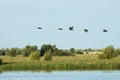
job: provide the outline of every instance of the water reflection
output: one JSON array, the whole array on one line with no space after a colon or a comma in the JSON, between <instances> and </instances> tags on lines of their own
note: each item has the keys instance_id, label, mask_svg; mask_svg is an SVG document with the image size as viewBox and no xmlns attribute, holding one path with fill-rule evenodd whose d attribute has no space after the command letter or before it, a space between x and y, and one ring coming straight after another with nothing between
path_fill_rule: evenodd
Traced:
<instances>
[{"instance_id":1,"label":"water reflection","mask_svg":"<svg viewBox=\"0 0 120 80\"><path fill-rule=\"evenodd\" d=\"M42 71L38 72L24 71L19 71L17 72L4 72L0 73L0 80L120 80L120 71L58 71L46 72Z\"/></svg>"}]
</instances>

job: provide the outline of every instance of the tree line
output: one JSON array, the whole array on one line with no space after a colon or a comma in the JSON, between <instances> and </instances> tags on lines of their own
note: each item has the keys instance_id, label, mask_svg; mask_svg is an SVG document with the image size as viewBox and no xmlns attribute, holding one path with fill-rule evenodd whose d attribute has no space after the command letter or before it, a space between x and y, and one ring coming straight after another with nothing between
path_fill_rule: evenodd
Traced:
<instances>
[{"instance_id":1,"label":"tree line","mask_svg":"<svg viewBox=\"0 0 120 80\"><path fill-rule=\"evenodd\" d=\"M7 55L13 57L17 56L18 55L22 55L24 57L30 57L30 59L39 59L39 57L44 56L46 60L53 59L50 57L55 56L75 56L75 54L83 54L85 51L86 53L89 52L99 51L103 53L99 55L98 58L101 59L110 59L118 55L120 55L120 49L115 49L113 45L112 47L111 45L106 47L106 48L99 50L101 49L90 49L92 48L86 49L77 49L71 48L67 50L59 49L55 46L57 45L45 44L43 44L39 50L38 47L35 45L28 45L23 48L12 48L8 49L10 48L3 49L5 48L1 49L0 50L0 55L6 56Z\"/></svg>"},{"instance_id":2,"label":"tree line","mask_svg":"<svg viewBox=\"0 0 120 80\"><path fill-rule=\"evenodd\" d=\"M43 44L39 50L38 47L35 45L26 45L25 47L21 48L16 48L18 47L12 48L8 49L10 48L3 49L5 48L0 49L0 55L8 55L14 57L18 55L23 55L25 57L29 56L32 52L34 52L38 51L40 55L40 56L44 56L45 52L47 51L51 51L52 55L55 56L73 56L75 54L83 54L83 52L88 52L101 51L100 49L90 49L92 48L84 49L77 49L71 48L67 50L59 49L55 46L57 45L46 44Z\"/></svg>"},{"instance_id":3,"label":"tree line","mask_svg":"<svg viewBox=\"0 0 120 80\"><path fill-rule=\"evenodd\" d=\"M35 44L34 46L28 45L23 48L12 48L8 49L10 48L3 49L5 48L1 49L0 50L0 55L4 55L2 56L8 55L14 57L18 55L24 55L22 56L27 57L32 53L37 51L38 53L39 51L40 56L44 56L45 52L50 51L51 52L53 56L72 56L74 53L74 49L73 48L69 51L70 50L65 50L59 49L55 46L57 45L46 44L43 44L39 50L38 48Z\"/></svg>"}]
</instances>

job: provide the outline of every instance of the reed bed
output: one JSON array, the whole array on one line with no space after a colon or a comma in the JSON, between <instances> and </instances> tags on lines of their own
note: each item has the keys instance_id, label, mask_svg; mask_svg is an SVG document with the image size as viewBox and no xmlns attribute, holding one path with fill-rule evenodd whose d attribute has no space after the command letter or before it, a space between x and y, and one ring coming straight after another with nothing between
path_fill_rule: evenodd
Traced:
<instances>
[{"instance_id":1,"label":"reed bed","mask_svg":"<svg viewBox=\"0 0 120 80\"><path fill-rule=\"evenodd\" d=\"M101 60L97 58L98 54L86 54L82 55L78 54L80 55L70 56L66 56L68 57L64 56L62 57L58 56L54 56L52 60L53 61L44 61L43 57L40 58L40 60L31 60L27 57L19 56L14 57L4 56L0 56L1 59L3 59L3 64L0 65L0 70L4 71L13 70L37 70L35 71L40 70L120 70L120 56L110 59L107 59Z\"/></svg>"}]
</instances>

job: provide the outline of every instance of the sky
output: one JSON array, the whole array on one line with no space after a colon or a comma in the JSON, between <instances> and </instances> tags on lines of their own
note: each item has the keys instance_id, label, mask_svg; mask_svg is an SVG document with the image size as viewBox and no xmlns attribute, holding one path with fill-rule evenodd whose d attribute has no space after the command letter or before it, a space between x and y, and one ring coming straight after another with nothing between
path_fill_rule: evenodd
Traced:
<instances>
[{"instance_id":1,"label":"sky","mask_svg":"<svg viewBox=\"0 0 120 80\"><path fill-rule=\"evenodd\" d=\"M120 0L0 0L0 48L11 48L15 47L22 48L26 46L27 45L37 45L39 49L43 44L50 44L55 45L59 48L64 49L75 48L79 49L80 48L99 48L103 48L109 45L112 45L117 48L120 48L120 9L119 11L120 5ZM74 26L74 30L72 31L68 30L69 26ZM86 33L82 30L85 28L89 29L88 33ZM63 29L62 32L56 29L60 27L64 28ZM102 32L103 29L107 29L109 31L106 33ZM43 29L42 30L38 30L37 27L42 27Z\"/></svg>"}]
</instances>

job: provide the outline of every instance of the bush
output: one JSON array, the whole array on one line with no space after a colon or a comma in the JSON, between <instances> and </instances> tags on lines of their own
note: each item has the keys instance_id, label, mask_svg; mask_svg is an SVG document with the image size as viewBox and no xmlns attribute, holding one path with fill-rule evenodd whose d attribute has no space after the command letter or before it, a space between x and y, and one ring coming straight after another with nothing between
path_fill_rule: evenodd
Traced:
<instances>
[{"instance_id":1,"label":"bush","mask_svg":"<svg viewBox=\"0 0 120 80\"><path fill-rule=\"evenodd\" d=\"M49 51L46 51L44 55L44 59L45 61L49 61L53 59L52 58L51 50L47 50Z\"/></svg>"},{"instance_id":2,"label":"bush","mask_svg":"<svg viewBox=\"0 0 120 80\"><path fill-rule=\"evenodd\" d=\"M116 56L117 56L116 51L115 53L114 47L110 45L110 46L107 47L102 50L102 54L101 54L97 57L100 59L110 59Z\"/></svg>"},{"instance_id":3,"label":"bush","mask_svg":"<svg viewBox=\"0 0 120 80\"><path fill-rule=\"evenodd\" d=\"M15 57L17 54L17 49L16 48L12 48L11 50L10 48L9 54L11 57Z\"/></svg>"},{"instance_id":4,"label":"bush","mask_svg":"<svg viewBox=\"0 0 120 80\"><path fill-rule=\"evenodd\" d=\"M99 54L98 57L100 59L106 59L108 57L104 54Z\"/></svg>"},{"instance_id":5,"label":"bush","mask_svg":"<svg viewBox=\"0 0 120 80\"><path fill-rule=\"evenodd\" d=\"M71 52L69 53L73 53L71 54L75 53L75 49L73 48L72 47L69 51Z\"/></svg>"},{"instance_id":6,"label":"bush","mask_svg":"<svg viewBox=\"0 0 120 80\"><path fill-rule=\"evenodd\" d=\"M5 55L5 51L4 50L0 50L0 55Z\"/></svg>"},{"instance_id":7,"label":"bush","mask_svg":"<svg viewBox=\"0 0 120 80\"><path fill-rule=\"evenodd\" d=\"M2 64L3 60L1 58L0 60L0 64Z\"/></svg>"},{"instance_id":8,"label":"bush","mask_svg":"<svg viewBox=\"0 0 120 80\"><path fill-rule=\"evenodd\" d=\"M63 56L63 51L61 50L56 50L51 54L54 56Z\"/></svg>"},{"instance_id":9,"label":"bush","mask_svg":"<svg viewBox=\"0 0 120 80\"><path fill-rule=\"evenodd\" d=\"M115 53L116 55L120 55L120 49L115 49Z\"/></svg>"},{"instance_id":10,"label":"bush","mask_svg":"<svg viewBox=\"0 0 120 80\"><path fill-rule=\"evenodd\" d=\"M50 50L52 54L56 49L57 51L56 45L47 44L43 44L41 47L40 52L40 56L44 56L45 52Z\"/></svg>"},{"instance_id":11,"label":"bush","mask_svg":"<svg viewBox=\"0 0 120 80\"><path fill-rule=\"evenodd\" d=\"M26 47L22 49L22 53L24 57L28 57L32 52L38 51L37 46L33 46L27 45Z\"/></svg>"},{"instance_id":12,"label":"bush","mask_svg":"<svg viewBox=\"0 0 120 80\"><path fill-rule=\"evenodd\" d=\"M74 54L69 52L70 51L64 50L54 50L56 51L52 52L52 55L55 56L74 56Z\"/></svg>"},{"instance_id":13,"label":"bush","mask_svg":"<svg viewBox=\"0 0 120 80\"><path fill-rule=\"evenodd\" d=\"M84 54L83 51L79 50L78 51L77 49L76 54Z\"/></svg>"},{"instance_id":14,"label":"bush","mask_svg":"<svg viewBox=\"0 0 120 80\"><path fill-rule=\"evenodd\" d=\"M63 55L66 56L73 56L75 55L67 51L63 51Z\"/></svg>"},{"instance_id":15,"label":"bush","mask_svg":"<svg viewBox=\"0 0 120 80\"><path fill-rule=\"evenodd\" d=\"M40 58L40 54L37 50L36 52L32 52L29 56L30 60L39 60Z\"/></svg>"}]
</instances>

